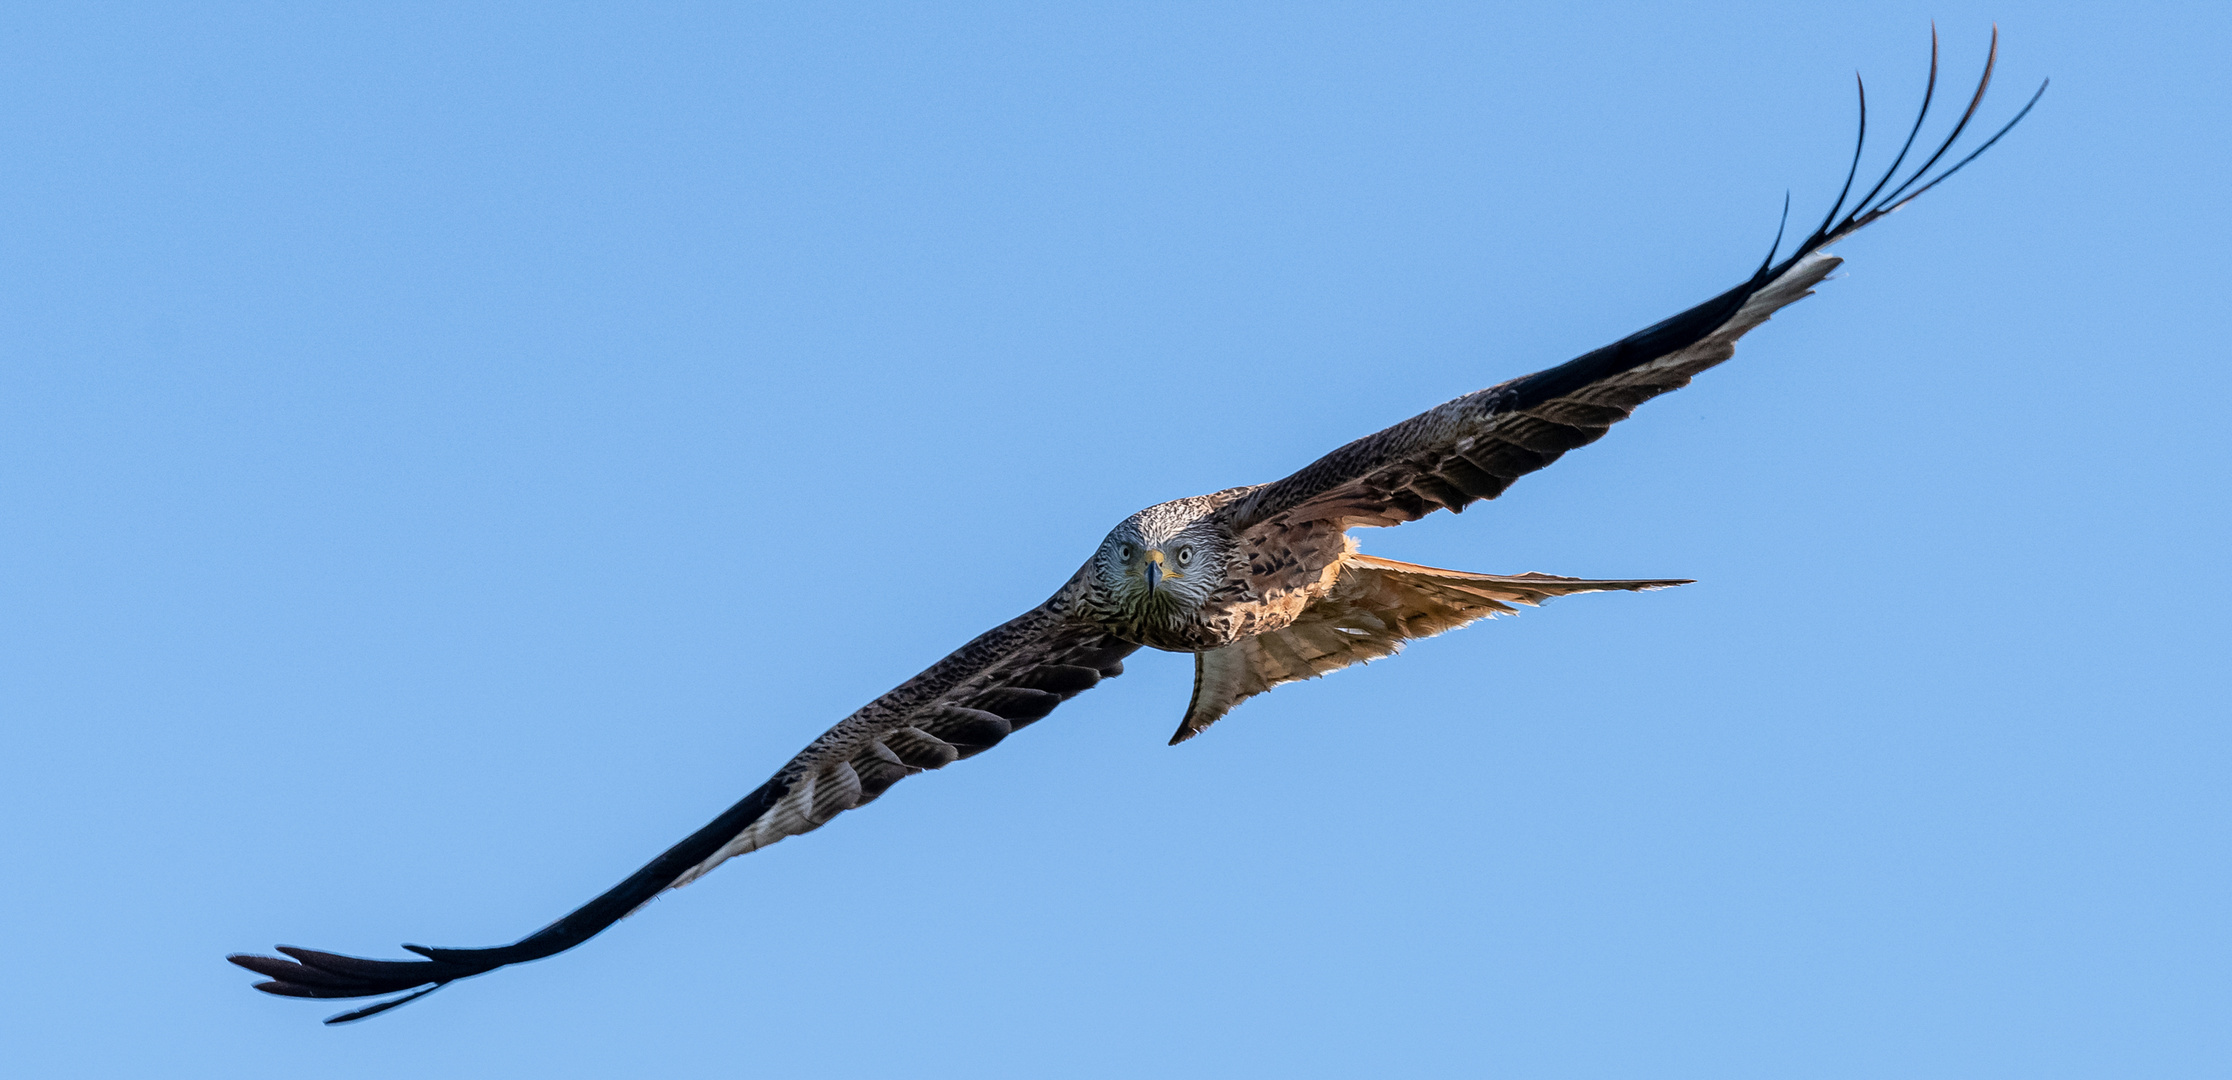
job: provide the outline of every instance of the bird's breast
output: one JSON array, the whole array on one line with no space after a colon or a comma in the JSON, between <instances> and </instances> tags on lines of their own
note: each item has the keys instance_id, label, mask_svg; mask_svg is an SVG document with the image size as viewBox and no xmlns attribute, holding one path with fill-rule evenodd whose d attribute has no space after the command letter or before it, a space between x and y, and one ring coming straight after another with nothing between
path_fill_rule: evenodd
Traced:
<instances>
[{"instance_id":1,"label":"bird's breast","mask_svg":"<svg viewBox=\"0 0 2232 1080\"><path fill-rule=\"evenodd\" d=\"M1300 591L1271 598L1243 594L1218 597L1191 609L1149 613L1114 629L1122 637L1138 644L1168 651L1201 652L1223 647L1243 638L1279 629L1295 622L1309 598Z\"/></svg>"}]
</instances>

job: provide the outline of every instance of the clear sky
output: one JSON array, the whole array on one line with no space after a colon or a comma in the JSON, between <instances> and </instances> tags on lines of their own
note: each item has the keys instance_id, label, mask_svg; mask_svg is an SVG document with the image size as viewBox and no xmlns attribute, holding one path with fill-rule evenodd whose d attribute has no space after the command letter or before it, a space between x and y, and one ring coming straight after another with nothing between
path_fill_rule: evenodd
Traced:
<instances>
[{"instance_id":1,"label":"clear sky","mask_svg":"<svg viewBox=\"0 0 2232 1080\"><path fill-rule=\"evenodd\" d=\"M2227 725L2227 176L2232 174L2232 7L1960 2L1921 4L1167 6L401 7L10 5L0 22L0 898L0 1051L14 1076L2147 1077L2221 1076L2232 1055L2232 726ZM1739 357L1488 505L1362 538L1369 552L1469 570L1699 578L1673 592L1575 597L1254 701L1187 746L1164 746L1190 689L1190 661L1158 653L989 754L899 788L823 831L738 860L563 957L471 981L365 1025L321 1028L334 1005L265 998L221 955L286 943L367 954L509 942L601 890L741 796L828 724L1056 588L1119 518L1149 502L1278 477L1353 436L1615 339L1735 283L1765 252L1785 190L1806 220L1843 179L1860 68L1888 139L1918 101L1933 16L1958 96L2002 26L1996 124L2047 74L2055 86L2029 121L1962 176L1843 246L1845 273L1744 341Z\"/></svg>"}]
</instances>

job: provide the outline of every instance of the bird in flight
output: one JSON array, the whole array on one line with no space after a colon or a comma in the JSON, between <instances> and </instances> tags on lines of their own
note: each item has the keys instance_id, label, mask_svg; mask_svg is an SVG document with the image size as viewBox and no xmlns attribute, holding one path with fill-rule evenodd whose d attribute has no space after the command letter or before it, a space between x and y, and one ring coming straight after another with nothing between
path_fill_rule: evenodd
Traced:
<instances>
[{"instance_id":1,"label":"bird in flight","mask_svg":"<svg viewBox=\"0 0 2232 1080\"><path fill-rule=\"evenodd\" d=\"M404 947L419 959L381 961L281 945L284 957L236 954L229 961L267 978L254 988L279 996L340 999L402 994L328 1019L340 1024L377 1015L455 981L562 952L586 941L665 891L693 881L728 859L807 832L874 800L901 780L981 753L1122 669L1125 657L1143 647L1195 655L1194 692L1170 742L1193 739L1244 700L1278 686L1393 654L1405 643L1562 595L1613 590L1647 590L1687 583L1677 579L1592 580L1539 574L1495 575L1434 568L1363 555L1349 529L1393 526L1498 496L1519 478L1598 438L1638 406L1732 357L1736 340L1812 290L1841 262L1827 248L1910 202L1973 160L2027 115L2046 85L1984 144L1933 176L1978 111L1996 64L1997 29L1980 80L1949 134L1904 181L1894 184L1928 116L1939 72L1936 33L1922 108L1888 170L1847 210L1866 140L1866 99L1861 85L1859 142L1841 194L1821 224L1779 259L1783 233L1748 280L1697 306L1577 359L1458 398L1335 450L1282 480L1152 505L1120 521L1074 575L1043 604L984 634L836 724L735 805L608 891L518 942L491 948Z\"/></svg>"}]
</instances>

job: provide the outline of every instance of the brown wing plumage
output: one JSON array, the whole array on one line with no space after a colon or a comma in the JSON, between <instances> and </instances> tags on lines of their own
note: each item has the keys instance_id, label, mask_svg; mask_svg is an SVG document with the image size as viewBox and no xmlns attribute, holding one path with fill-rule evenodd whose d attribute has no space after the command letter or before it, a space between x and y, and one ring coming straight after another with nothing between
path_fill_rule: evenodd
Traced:
<instances>
[{"instance_id":1,"label":"brown wing plumage","mask_svg":"<svg viewBox=\"0 0 2232 1080\"><path fill-rule=\"evenodd\" d=\"M342 1023L378 1014L456 980L556 954L589 939L664 891L687 883L727 859L818 828L840 812L869 803L901 779L983 752L1016 730L1046 716L1061 702L1122 671L1122 660L1138 647L1069 620L1050 603L988 632L829 729L742 801L607 892L544 928L510 945L483 949L444 949L405 945L424 960L371 960L280 945L287 958L235 954L230 961L268 978L255 988L281 996L352 999L418 989L415 993L329 1018L328 1023Z\"/></svg>"},{"instance_id":2,"label":"brown wing plumage","mask_svg":"<svg viewBox=\"0 0 2232 1080\"><path fill-rule=\"evenodd\" d=\"M1981 102L1996 59L1996 30L1992 52L1970 103L1946 141L1905 181L1877 200L1899 171L1928 111L1938 75L1934 33L1929 91L1905 146L1881 180L1840 219L1860 159L1857 148L1846 187L1822 224L1779 263L1773 252L1749 280L1686 312L1566 363L1452 400L1419 416L1344 446L1290 476L1255 489L1219 513L1256 553L1310 546L1330 559L1339 552L1310 542L1328 529L1394 525L1499 495L1519 477L1550 464L1567 451L1594 441L1646 400L1687 384L1695 375L1733 356L1736 340L1784 306L1804 297L1841 262L1824 249L1905 205L1974 159L2028 113L2030 104L1973 152L1925 184L1914 186L1953 147ZM1305 559L1286 575L1304 581L1326 564ZM1862 93L1861 144L1865 144L1865 97ZM1286 587L1285 581L1266 581L1264 589Z\"/></svg>"},{"instance_id":3,"label":"brown wing plumage","mask_svg":"<svg viewBox=\"0 0 2232 1080\"><path fill-rule=\"evenodd\" d=\"M1803 259L1763 287L1743 287L1655 329L1561 366L1455 399L1409 420L1342 447L1291 476L1268 485L1235 504L1229 518L1243 532L1284 537L1300 529L1397 525L1445 508L1458 512L1475 500L1496 498L1521 476L1551 464L1567 451L1595 441L1647 399L1686 385L1697 374L1733 356L1735 340L1780 308L1806 295L1840 260L1818 252Z\"/></svg>"},{"instance_id":4,"label":"brown wing plumage","mask_svg":"<svg viewBox=\"0 0 2232 1080\"><path fill-rule=\"evenodd\" d=\"M1489 575L1442 569L1351 553L1342 557L1334 587L1286 628L1244 638L1228 646L1198 654L1193 700L1170 741L1174 745L1199 734L1240 702L1282 684L1320 676L1352 664L1386 657L1400 651L1407 641L1442 633L1481 619L1516 612L1515 604L1534 605L1552 597L1597 591L1654 589L1689 583L1683 579L1589 580L1539 574Z\"/></svg>"},{"instance_id":5,"label":"brown wing plumage","mask_svg":"<svg viewBox=\"0 0 2232 1080\"><path fill-rule=\"evenodd\" d=\"M1770 279L1747 283L1656 327L1557 367L1452 400L1409 420L1339 448L1296 473L1238 499L1226 513L1238 531L1284 535L1304 528L1386 526L1412 521L1443 508L1459 511L1475 500L1495 498L1521 476L1549 465L1565 452L1595 441L1647 399L1686 385L1697 374L1733 356L1735 341L1778 309L1805 296L1840 263L1837 258L1817 251L1795 259Z\"/></svg>"}]
</instances>

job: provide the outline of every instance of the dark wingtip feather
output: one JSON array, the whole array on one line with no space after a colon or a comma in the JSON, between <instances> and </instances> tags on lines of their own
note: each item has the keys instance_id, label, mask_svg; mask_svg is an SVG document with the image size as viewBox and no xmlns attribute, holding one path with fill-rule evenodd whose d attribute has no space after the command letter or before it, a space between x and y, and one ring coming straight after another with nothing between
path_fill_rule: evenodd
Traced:
<instances>
[{"instance_id":1,"label":"dark wingtip feather","mask_svg":"<svg viewBox=\"0 0 2232 1080\"><path fill-rule=\"evenodd\" d=\"M1932 170L1953 149L1976 116L1996 71L1998 28L1994 25L1984 67L1969 103L1954 124L1952 130L1922 164L1893 186L1932 108L1939 74L1939 37L1933 21L1929 75L1921 107L1904 143L1880 179L1838 219L1854 177L1849 169L1846 184L1824 225L1800 244L1794 254L1775 266L1769 277L1791 268L1803 256L1815 252L1902 208L1953 175L1993 145L2025 117L2043 94L2046 84L1998 131L1953 165L1931 177ZM1865 147L1865 100L1863 87L1861 102L1861 143ZM1856 170L1861 152L1856 148L1852 169ZM1888 186L1891 192L1878 196Z\"/></svg>"},{"instance_id":2,"label":"dark wingtip feather","mask_svg":"<svg viewBox=\"0 0 2232 1080\"><path fill-rule=\"evenodd\" d=\"M1812 234L1816 237L1826 236L1836 221L1852 189L1866 144L1867 122L1867 106L1864 79L1856 72L1856 86L1858 101L1858 118L1855 150L1848 168L1848 174L1839 193L1821 224Z\"/></svg>"},{"instance_id":3,"label":"dark wingtip feather","mask_svg":"<svg viewBox=\"0 0 2232 1080\"><path fill-rule=\"evenodd\" d=\"M1939 69L1940 47L1939 36L1933 19L1931 30L1931 48L1928 75L1921 107L1907 137L1891 165L1875 185L1855 204L1853 214L1847 217L1846 226L1874 201L1876 197L1895 176L1912 148L1927 117L1934 98Z\"/></svg>"},{"instance_id":4,"label":"dark wingtip feather","mask_svg":"<svg viewBox=\"0 0 2232 1080\"><path fill-rule=\"evenodd\" d=\"M375 1016L415 1000L440 989L448 983L442 982L398 998L328 1017L322 1022L326 1025L331 1026L349 1023Z\"/></svg>"},{"instance_id":5,"label":"dark wingtip feather","mask_svg":"<svg viewBox=\"0 0 2232 1080\"><path fill-rule=\"evenodd\" d=\"M367 997L406 990L432 983L439 984L491 970L493 966L470 966L434 960L389 961L358 958L282 945L277 949L293 959L247 954L231 954L226 960L272 981L257 984L253 988L281 996L334 998Z\"/></svg>"},{"instance_id":6,"label":"dark wingtip feather","mask_svg":"<svg viewBox=\"0 0 2232 1080\"><path fill-rule=\"evenodd\" d=\"M364 984L364 979L327 972L291 961L270 957L242 954L237 954L226 958L233 964L269 978L303 986L339 990L351 989Z\"/></svg>"},{"instance_id":7,"label":"dark wingtip feather","mask_svg":"<svg viewBox=\"0 0 2232 1080\"><path fill-rule=\"evenodd\" d=\"M2026 116L2041 98L2050 84L2050 78L2043 79L2039 88L2013 118L1975 149L1941 174L1882 212L1886 214L1897 210L1953 175L1986 151Z\"/></svg>"},{"instance_id":8,"label":"dark wingtip feather","mask_svg":"<svg viewBox=\"0 0 2232 1080\"><path fill-rule=\"evenodd\" d=\"M1757 278L1768 273L1775 261L1786 232L1791 204L1791 193L1786 189L1785 201L1778 226L1778 229L1768 255L1754 275Z\"/></svg>"},{"instance_id":9,"label":"dark wingtip feather","mask_svg":"<svg viewBox=\"0 0 2232 1080\"><path fill-rule=\"evenodd\" d=\"M251 988L274 996L299 997L317 997L324 996L310 988L278 980L269 980L252 984Z\"/></svg>"},{"instance_id":10,"label":"dark wingtip feather","mask_svg":"<svg viewBox=\"0 0 2232 1080\"><path fill-rule=\"evenodd\" d=\"M418 961L389 961L375 960L282 945L276 949L294 959L304 966L336 975L364 979L394 978L401 972L422 970L430 966Z\"/></svg>"}]
</instances>

